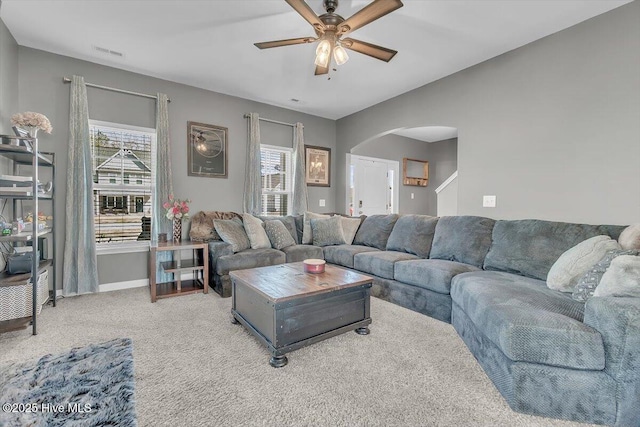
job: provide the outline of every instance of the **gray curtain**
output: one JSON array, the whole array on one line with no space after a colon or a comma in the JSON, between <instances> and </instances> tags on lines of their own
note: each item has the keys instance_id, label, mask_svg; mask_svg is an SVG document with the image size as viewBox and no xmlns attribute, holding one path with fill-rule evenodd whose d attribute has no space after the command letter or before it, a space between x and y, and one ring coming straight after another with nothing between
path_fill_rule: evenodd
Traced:
<instances>
[{"instance_id":1,"label":"gray curtain","mask_svg":"<svg viewBox=\"0 0 640 427\"><path fill-rule=\"evenodd\" d=\"M247 153L247 159L245 173L245 185L243 201L243 212L255 215L260 215L261 207L261 164L260 141L260 134L259 115L256 113L250 113L248 122L249 130L249 135Z\"/></svg>"},{"instance_id":2,"label":"gray curtain","mask_svg":"<svg viewBox=\"0 0 640 427\"><path fill-rule=\"evenodd\" d=\"M158 233L167 233L168 240L172 240L172 222L166 218L164 209L162 205L168 198L169 194L173 194L171 164L168 105L168 95L157 92L156 117L156 135L157 141L156 148L156 183L153 195L152 230L152 240L157 241ZM168 282L172 280L172 274L167 274L159 267L156 272L156 283ZM171 260L171 251L163 251L158 252L156 265L160 266L160 262Z\"/></svg>"},{"instance_id":3,"label":"gray curtain","mask_svg":"<svg viewBox=\"0 0 640 427\"><path fill-rule=\"evenodd\" d=\"M97 269L96 247L94 226L92 164L89 129L88 105L86 88L83 77L73 76L71 84L70 97L69 141L68 152L66 196L66 206L70 207L67 211L66 218L65 241L63 263L63 295L74 295L98 292L99 288Z\"/></svg>"},{"instance_id":4,"label":"gray curtain","mask_svg":"<svg viewBox=\"0 0 640 427\"><path fill-rule=\"evenodd\" d=\"M294 131L294 157L293 164L294 170L292 215L302 215L308 210L308 196L307 187L305 181L305 161L304 144L303 127L302 123L296 123Z\"/></svg>"}]
</instances>

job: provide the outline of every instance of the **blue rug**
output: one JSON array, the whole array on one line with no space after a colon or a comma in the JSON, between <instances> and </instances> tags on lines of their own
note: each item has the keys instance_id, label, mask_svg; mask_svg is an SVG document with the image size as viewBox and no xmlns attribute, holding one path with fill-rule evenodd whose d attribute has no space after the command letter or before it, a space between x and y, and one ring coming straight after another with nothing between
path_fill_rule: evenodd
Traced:
<instances>
[{"instance_id":1,"label":"blue rug","mask_svg":"<svg viewBox=\"0 0 640 427\"><path fill-rule=\"evenodd\" d=\"M47 355L36 361L0 366L0 426L15 427L27 426L68 427L113 426L136 426L134 391L135 389L132 344L129 338L120 338L107 342L74 349L68 352L57 355Z\"/></svg>"}]
</instances>

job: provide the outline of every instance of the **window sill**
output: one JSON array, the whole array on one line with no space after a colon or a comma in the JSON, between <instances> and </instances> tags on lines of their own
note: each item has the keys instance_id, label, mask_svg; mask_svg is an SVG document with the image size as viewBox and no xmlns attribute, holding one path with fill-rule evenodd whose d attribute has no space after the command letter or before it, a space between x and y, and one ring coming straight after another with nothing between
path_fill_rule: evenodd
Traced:
<instances>
[{"instance_id":1,"label":"window sill","mask_svg":"<svg viewBox=\"0 0 640 427\"><path fill-rule=\"evenodd\" d=\"M142 242L111 243L105 244L96 244L96 253L98 256L103 255L108 255L130 253L144 252L148 252L150 247L150 241L144 241Z\"/></svg>"}]
</instances>

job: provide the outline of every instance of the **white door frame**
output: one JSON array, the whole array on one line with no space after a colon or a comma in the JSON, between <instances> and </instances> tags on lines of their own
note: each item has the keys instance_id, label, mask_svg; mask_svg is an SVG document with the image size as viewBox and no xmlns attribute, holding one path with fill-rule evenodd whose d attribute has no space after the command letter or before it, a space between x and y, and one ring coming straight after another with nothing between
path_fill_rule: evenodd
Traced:
<instances>
[{"instance_id":1,"label":"white door frame","mask_svg":"<svg viewBox=\"0 0 640 427\"><path fill-rule=\"evenodd\" d=\"M393 197L391 211L393 213L398 213L399 207L399 161L378 158L347 153L346 156L345 203L345 214L349 215L350 179L350 168L352 164L356 159L367 160L386 163L389 170L393 171Z\"/></svg>"}]
</instances>

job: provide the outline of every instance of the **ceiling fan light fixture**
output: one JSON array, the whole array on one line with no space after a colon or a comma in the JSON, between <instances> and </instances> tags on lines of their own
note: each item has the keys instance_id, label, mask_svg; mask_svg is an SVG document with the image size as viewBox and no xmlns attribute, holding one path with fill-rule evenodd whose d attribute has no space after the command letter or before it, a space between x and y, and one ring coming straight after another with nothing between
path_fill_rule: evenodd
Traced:
<instances>
[{"instance_id":1,"label":"ceiling fan light fixture","mask_svg":"<svg viewBox=\"0 0 640 427\"><path fill-rule=\"evenodd\" d=\"M348 61L349 57L347 53L345 48L342 45L338 44L335 48L333 54L334 54L334 58L337 64L338 65L342 65Z\"/></svg>"},{"instance_id":2,"label":"ceiling fan light fixture","mask_svg":"<svg viewBox=\"0 0 640 427\"><path fill-rule=\"evenodd\" d=\"M327 53L321 52L321 53L317 55L315 61L315 65L325 68L329 66L328 65L330 57L329 53Z\"/></svg>"},{"instance_id":3,"label":"ceiling fan light fixture","mask_svg":"<svg viewBox=\"0 0 640 427\"><path fill-rule=\"evenodd\" d=\"M331 43L326 39L322 39L319 43L316 50L316 55L320 56L318 55L324 54L328 55L331 49Z\"/></svg>"},{"instance_id":4,"label":"ceiling fan light fixture","mask_svg":"<svg viewBox=\"0 0 640 427\"><path fill-rule=\"evenodd\" d=\"M331 42L325 38L321 40L317 47L316 52L315 65L325 68L327 67L330 59L331 53Z\"/></svg>"}]
</instances>

